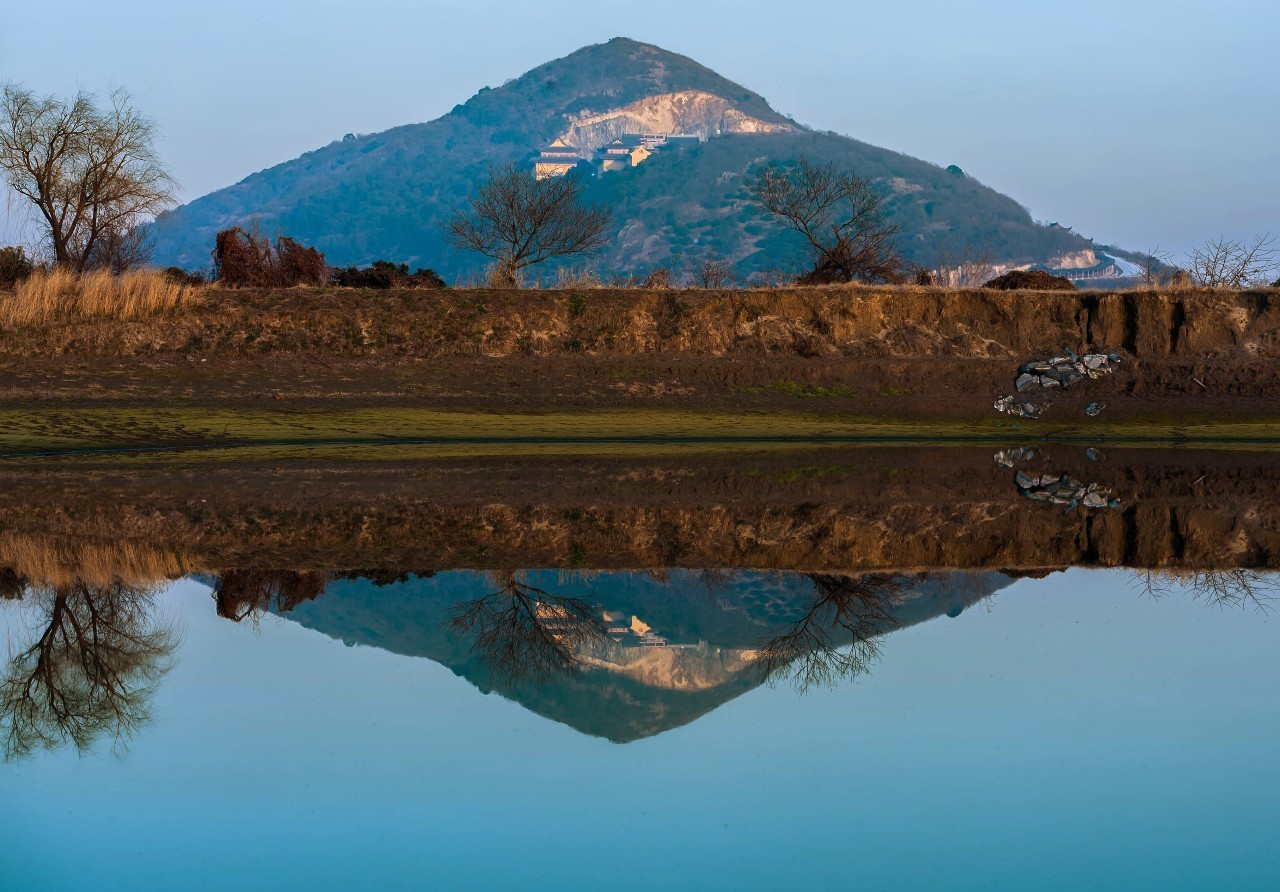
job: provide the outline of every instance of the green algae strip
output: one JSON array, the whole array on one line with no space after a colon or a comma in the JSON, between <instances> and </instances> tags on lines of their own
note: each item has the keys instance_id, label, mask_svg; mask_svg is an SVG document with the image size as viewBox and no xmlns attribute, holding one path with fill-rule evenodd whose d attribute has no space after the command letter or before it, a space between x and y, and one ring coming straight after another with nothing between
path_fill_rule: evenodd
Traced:
<instances>
[{"instance_id":1,"label":"green algae strip","mask_svg":"<svg viewBox=\"0 0 1280 892\"><path fill-rule=\"evenodd\" d=\"M335 449L410 443L459 455L526 451L534 447L564 451L630 450L676 445L706 445L777 441L800 441L1007 444L1045 440L1142 445L1231 444L1280 445L1280 417L1255 421L1092 419L1087 422L1016 421L995 418L970 421L898 421L835 413L745 412L630 409L497 413L398 407L276 410L213 408L94 407L0 410L0 453L7 456L76 452L247 447L330 447Z\"/></svg>"}]
</instances>

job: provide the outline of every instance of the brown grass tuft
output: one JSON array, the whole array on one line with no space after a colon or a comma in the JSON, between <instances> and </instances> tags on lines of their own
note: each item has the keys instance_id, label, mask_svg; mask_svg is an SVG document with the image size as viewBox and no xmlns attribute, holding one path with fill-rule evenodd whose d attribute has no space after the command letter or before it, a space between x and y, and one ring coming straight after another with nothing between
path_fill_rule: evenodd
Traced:
<instances>
[{"instance_id":1,"label":"brown grass tuft","mask_svg":"<svg viewBox=\"0 0 1280 892\"><path fill-rule=\"evenodd\" d=\"M156 270L131 271L117 276L105 271L79 275L62 268L47 272L38 271L19 284L11 294L0 294L0 324L19 326L96 317L120 320L132 320L199 303L201 288L175 283Z\"/></svg>"}]
</instances>

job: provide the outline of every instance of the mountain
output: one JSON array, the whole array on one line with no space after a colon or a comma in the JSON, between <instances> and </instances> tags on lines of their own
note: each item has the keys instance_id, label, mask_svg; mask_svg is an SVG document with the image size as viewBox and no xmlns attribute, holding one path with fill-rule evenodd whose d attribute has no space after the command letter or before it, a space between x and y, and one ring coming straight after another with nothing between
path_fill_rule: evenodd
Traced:
<instances>
[{"instance_id":1,"label":"mountain","mask_svg":"<svg viewBox=\"0 0 1280 892\"><path fill-rule=\"evenodd\" d=\"M332 582L321 596L289 608L282 616L351 645L372 646L397 654L435 660L486 693L495 692L536 713L585 733L621 743L659 734L695 720L763 683L750 658L763 641L786 631L818 601L815 579L800 573L733 571L712 576L687 570L569 574L542 569L518 574L527 584L543 591L602 603L615 623L626 624L634 617L669 645L659 647L604 644L582 653L581 671L571 675L554 675L544 682L493 675L492 662L519 645L503 635L488 639L489 655L478 636L454 633L447 627L456 607L494 593L495 581L484 572L448 571L379 585L363 577ZM887 601L888 620L880 629L885 633L944 615L953 616L1014 581L1000 573L947 572L902 578L909 583ZM849 642L849 633L833 627L830 632L839 645Z\"/></svg>"},{"instance_id":2,"label":"mountain","mask_svg":"<svg viewBox=\"0 0 1280 892\"><path fill-rule=\"evenodd\" d=\"M161 215L151 227L158 263L205 268L217 230L256 222L269 234L285 234L318 247L335 266L385 259L435 268L448 279L482 268L482 257L457 254L441 240L442 224L486 176L489 164L531 160L538 149L559 138L588 154L626 133L688 133L704 140L657 151L637 166L593 176L588 194L613 208L618 234L595 264L609 274L642 273L664 264L678 269L714 253L732 263L739 273L795 268L801 249L794 234L770 221L747 199L742 182L752 166L765 160L785 161L800 156L852 166L887 192L906 255L922 264L978 251L1003 262L1077 266L1092 243L1065 229L1037 225L1022 206L951 167L945 168L846 137L801 126L772 109L763 97L685 57L623 37L545 64L495 89L485 88L441 118L369 135L351 135Z\"/></svg>"}]
</instances>

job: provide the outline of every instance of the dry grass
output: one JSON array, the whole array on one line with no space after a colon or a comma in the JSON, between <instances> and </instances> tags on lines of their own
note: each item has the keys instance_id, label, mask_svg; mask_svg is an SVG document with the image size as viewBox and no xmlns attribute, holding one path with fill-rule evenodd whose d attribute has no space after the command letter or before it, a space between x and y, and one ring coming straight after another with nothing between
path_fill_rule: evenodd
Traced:
<instances>
[{"instance_id":1,"label":"dry grass","mask_svg":"<svg viewBox=\"0 0 1280 892\"><path fill-rule=\"evenodd\" d=\"M201 288L172 283L156 270L131 271L118 276L107 272L97 272L80 275L63 269L48 271L39 271L17 285L11 294L0 294L0 325L19 326L91 318L106 318L125 321L147 317L180 307L199 304Z\"/></svg>"},{"instance_id":2,"label":"dry grass","mask_svg":"<svg viewBox=\"0 0 1280 892\"><path fill-rule=\"evenodd\" d=\"M55 544L29 536L9 533L0 535L0 566L10 567L19 575L42 587L62 587L78 582L100 586L121 583L132 585L154 585L182 576L197 569L191 562L172 552L129 541L106 543L83 542Z\"/></svg>"}]
</instances>

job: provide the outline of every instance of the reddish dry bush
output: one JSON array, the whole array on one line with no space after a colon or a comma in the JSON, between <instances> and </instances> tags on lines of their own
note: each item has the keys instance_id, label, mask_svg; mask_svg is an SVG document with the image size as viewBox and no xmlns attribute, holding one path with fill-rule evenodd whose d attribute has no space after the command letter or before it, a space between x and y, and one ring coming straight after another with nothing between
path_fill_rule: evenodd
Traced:
<instances>
[{"instance_id":1,"label":"reddish dry bush","mask_svg":"<svg viewBox=\"0 0 1280 892\"><path fill-rule=\"evenodd\" d=\"M277 238L275 246L255 228L251 233L237 227L217 233L213 255L215 280L224 285L251 287L288 287L296 285L324 285L327 279L327 268L323 254L284 236Z\"/></svg>"}]
</instances>

